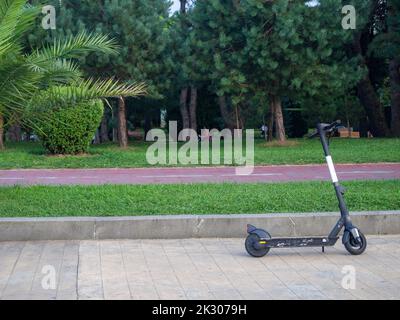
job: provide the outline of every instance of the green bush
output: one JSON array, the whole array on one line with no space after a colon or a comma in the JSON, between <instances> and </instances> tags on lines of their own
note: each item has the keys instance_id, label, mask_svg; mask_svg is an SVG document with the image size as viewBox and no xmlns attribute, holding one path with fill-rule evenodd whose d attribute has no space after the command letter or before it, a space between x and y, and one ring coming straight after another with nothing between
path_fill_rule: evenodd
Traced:
<instances>
[{"instance_id":1,"label":"green bush","mask_svg":"<svg viewBox=\"0 0 400 320\"><path fill-rule=\"evenodd\" d=\"M93 138L102 118L104 108L102 100L95 100L95 101L83 103L72 106L56 108L46 114L46 121L41 122L39 136L44 146L51 154L76 154L86 152Z\"/></svg>"}]
</instances>

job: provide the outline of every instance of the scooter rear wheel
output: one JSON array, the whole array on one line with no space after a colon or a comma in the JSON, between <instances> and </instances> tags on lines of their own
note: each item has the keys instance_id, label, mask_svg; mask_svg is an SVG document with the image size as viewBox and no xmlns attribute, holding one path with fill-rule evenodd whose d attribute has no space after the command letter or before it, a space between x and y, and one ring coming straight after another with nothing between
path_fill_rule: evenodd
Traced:
<instances>
[{"instance_id":1,"label":"scooter rear wheel","mask_svg":"<svg viewBox=\"0 0 400 320\"><path fill-rule=\"evenodd\" d=\"M353 255L359 255L363 253L366 250L367 246L367 241L365 236L360 231L359 234L361 239L361 243L360 245L351 233L349 241L344 244L345 247L348 252Z\"/></svg>"},{"instance_id":2,"label":"scooter rear wheel","mask_svg":"<svg viewBox=\"0 0 400 320\"><path fill-rule=\"evenodd\" d=\"M270 248L263 246L259 246L260 237L255 234L249 234L245 242L245 247L248 254L254 257L262 257L266 255L269 252Z\"/></svg>"}]
</instances>

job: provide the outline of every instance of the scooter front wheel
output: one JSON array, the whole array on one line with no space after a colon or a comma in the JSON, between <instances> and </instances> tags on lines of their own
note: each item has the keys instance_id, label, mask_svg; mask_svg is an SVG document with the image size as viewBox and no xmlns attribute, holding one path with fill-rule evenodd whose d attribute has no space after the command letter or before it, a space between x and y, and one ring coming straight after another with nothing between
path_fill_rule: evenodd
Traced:
<instances>
[{"instance_id":1,"label":"scooter front wheel","mask_svg":"<svg viewBox=\"0 0 400 320\"><path fill-rule=\"evenodd\" d=\"M367 242L366 238L363 233L359 232L359 235L361 240L361 244L360 245L351 233L350 235L350 239L344 245L346 249L350 254L355 255L359 255L363 253L366 250L367 246Z\"/></svg>"},{"instance_id":2,"label":"scooter front wheel","mask_svg":"<svg viewBox=\"0 0 400 320\"><path fill-rule=\"evenodd\" d=\"M262 246L259 244L260 240L259 236L255 234L249 234L245 242L245 247L248 254L254 257L262 257L266 255L269 251L271 249L265 246Z\"/></svg>"}]
</instances>

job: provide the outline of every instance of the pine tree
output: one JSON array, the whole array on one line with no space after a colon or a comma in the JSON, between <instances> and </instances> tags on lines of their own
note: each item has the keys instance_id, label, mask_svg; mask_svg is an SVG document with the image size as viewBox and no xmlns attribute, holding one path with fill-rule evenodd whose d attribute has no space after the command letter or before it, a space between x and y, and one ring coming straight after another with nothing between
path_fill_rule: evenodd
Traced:
<instances>
[{"instance_id":1,"label":"pine tree","mask_svg":"<svg viewBox=\"0 0 400 320\"><path fill-rule=\"evenodd\" d=\"M353 33L341 27L341 16L342 0L323 1L316 7L307 6L303 1L267 1L258 0L238 2L234 1L213 0L197 3L193 13L193 23L200 54L199 58L205 67L210 64L210 57L213 57L213 65L207 70L210 78L223 106L225 97L230 97L234 111L236 126L239 126L240 108L247 105L249 95L260 95L260 101L269 100L270 110L274 115L276 126L276 135L279 141L285 141L285 132L281 100L283 96L299 99L312 99L316 101L322 95L330 95L334 97L345 93L357 80L361 73L355 61L347 59L344 49L345 44L351 41Z\"/></svg>"},{"instance_id":2,"label":"pine tree","mask_svg":"<svg viewBox=\"0 0 400 320\"><path fill-rule=\"evenodd\" d=\"M73 34L83 29L89 30L98 33L107 34L116 40L120 47L118 55L103 55L91 54L80 58L85 73L90 76L101 76L114 75L119 79L127 81L145 81L148 87L149 95L156 100L162 98L171 85L169 76L173 63L167 49L169 42L169 8L171 4L169 0L104 0L94 1L86 0L82 1L78 0L52 0L48 2L57 8L57 29L53 31L38 31L29 38L30 43L51 39L54 34L61 35ZM122 147L127 147L126 112L126 103L124 98L118 98L116 102L118 103L119 142Z\"/></svg>"},{"instance_id":3,"label":"pine tree","mask_svg":"<svg viewBox=\"0 0 400 320\"><path fill-rule=\"evenodd\" d=\"M400 0L383 0L379 1L376 1L376 8L380 9L382 25L382 28L375 28L375 32L379 32L372 42L370 48L369 52L371 56L377 57L388 61L388 76L390 80L391 102L391 132L395 137L400 137Z\"/></svg>"},{"instance_id":4,"label":"pine tree","mask_svg":"<svg viewBox=\"0 0 400 320\"><path fill-rule=\"evenodd\" d=\"M193 62L196 50L195 43L196 39L194 38L193 27L190 20L192 13L192 2L187 0L180 0L180 8L179 13L172 18L172 26L170 32L172 40L172 47L174 64L175 84L179 89L179 110L181 115L183 128L190 128L197 131L197 101L198 89L197 84L198 79L197 75L197 71Z\"/></svg>"}]
</instances>

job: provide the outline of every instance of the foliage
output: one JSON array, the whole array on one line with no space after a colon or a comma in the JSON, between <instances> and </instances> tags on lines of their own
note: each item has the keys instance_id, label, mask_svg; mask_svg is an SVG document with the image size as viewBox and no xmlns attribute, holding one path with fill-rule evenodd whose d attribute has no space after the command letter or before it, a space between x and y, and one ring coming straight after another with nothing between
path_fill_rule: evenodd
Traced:
<instances>
[{"instance_id":1,"label":"foliage","mask_svg":"<svg viewBox=\"0 0 400 320\"><path fill-rule=\"evenodd\" d=\"M60 86L58 94L68 93L66 100L73 101L75 89L64 88L84 85L82 74L98 77L111 76L128 81L147 81L150 97L159 99L148 105L144 103L143 107L169 108L171 119L177 116L179 90L184 86L195 85L199 90L198 120L214 126L222 123L216 96L226 95L230 112L238 105L240 114L248 120L245 125L258 128L266 117L271 94L294 102L301 110L301 116L311 125L317 120L330 121L339 116L355 125L366 114L356 98L358 93L355 89L359 80L369 72L374 88L384 96L384 80L388 78L388 60L399 53L399 0L327 0L314 2L314 7L309 2L300 0L283 0L275 1L253 0L243 1L225 0L196 1L191 3L185 15L179 14L169 15L170 0L109 0L91 1L69 0L48 0L57 10L57 29L52 31L35 28L25 37L25 50L21 44L21 52L26 51L31 58L29 70L36 71L28 74L12 64L3 74L13 75L18 72L33 86L31 90L46 89L32 104L40 104L44 109L48 86ZM80 34L85 30L109 35L120 44L119 53L115 54L115 42L108 43L108 48L96 49L87 42L85 50L80 51L76 47L73 53L66 51L66 56L56 55L57 63L42 69L41 63L48 64L35 57L37 50L27 49L40 47L44 41L49 50L39 51L40 56L46 56L63 42L69 47L75 38L78 46L83 44L73 35ZM341 10L344 4L355 5L357 13L357 30L344 30L341 25L343 16ZM360 31L368 28L371 45L362 48L362 55L353 53L353 41ZM4 91L13 94L8 100L16 102L15 91L23 92L23 88L11 89L21 83L6 82ZM37 14L34 8L25 6L26 13L31 12L30 22ZM99 43L110 41L103 35ZM290 126L292 119L285 119L285 123ZM92 85L100 83L92 79ZM362 62L365 57L368 63Z\"/></svg>"},{"instance_id":2,"label":"foliage","mask_svg":"<svg viewBox=\"0 0 400 320\"><path fill-rule=\"evenodd\" d=\"M117 54L113 52L86 52L78 57L85 75L96 76L114 76L125 81L146 82L148 92L152 97L161 98L170 85L169 71L173 63L166 48L169 42L169 10L170 2L166 0L103 0L95 1L65 0L61 2L57 0L47 1L57 9L57 29L49 31L36 30L28 36L28 42L30 46L36 46L44 40L50 43L54 37L64 38L88 29L98 34L106 34L115 39L120 48Z\"/></svg>"},{"instance_id":3,"label":"foliage","mask_svg":"<svg viewBox=\"0 0 400 320\"><path fill-rule=\"evenodd\" d=\"M77 154L86 152L94 136L95 132L99 125L103 114L103 104L101 100L93 100L93 101L55 108L47 112L47 120L40 125L40 138L45 148L52 154Z\"/></svg>"},{"instance_id":4,"label":"foliage","mask_svg":"<svg viewBox=\"0 0 400 320\"><path fill-rule=\"evenodd\" d=\"M400 0L382 0L379 1L383 11L380 17L379 23L375 22L374 27L376 36L373 40L368 50L369 55L381 58L391 59L396 57L400 57Z\"/></svg>"},{"instance_id":5,"label":"foliage","mask_svg":"<svg viewBox=\"0 0 400 320\"><path fill-rule=\"evenodd\" d=\"M113 95L122 95L137 96L145 93L145 88L143 84L137 85L133 84L129 85L119 84L111 79L99 81L90 80L86 81L82 79L80 70L74 59L83 54L94 51L100 53L111 54L115 53L117 47L115 41L103 35L92 34L82 31L76 35L71 35L62 39L54 39L40 48L34 49L27 53L24 47L23 36L34 28L38 16L40 12L39 8L26 4L26 0L2 0L0 7L0 114L8 116L18 113L26 125L37 127L39 120L45 121L47 114L42 101L55 102L61 107L59 103L62 99L64 106L68 106L84 101L107 97Z\"/></svg>"}]
</instances>

